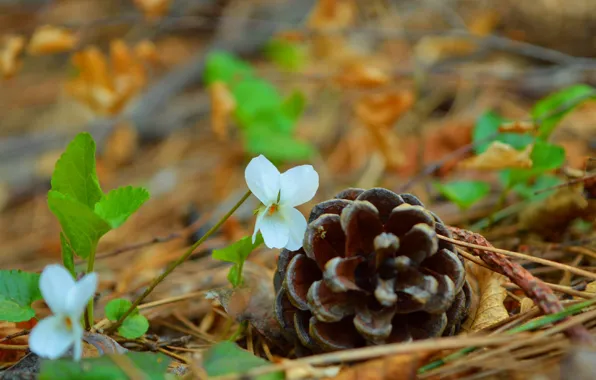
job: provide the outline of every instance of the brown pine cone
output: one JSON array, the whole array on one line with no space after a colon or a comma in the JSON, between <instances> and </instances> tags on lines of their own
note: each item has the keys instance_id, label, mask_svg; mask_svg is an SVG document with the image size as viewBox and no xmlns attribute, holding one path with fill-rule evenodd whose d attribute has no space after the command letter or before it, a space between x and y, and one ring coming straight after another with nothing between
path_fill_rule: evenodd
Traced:
<instances>
[{"instance_id":1,"label":"brown pine cone","mask_svg":"<svg viewBox=\"0 0 596 380\"><path fill-rule=\"evenodd\" d=\"M440 219L411 194L397 194L381 187L368 190L347 189L332 199L318 204L312 209L302 249L295 251L282 250L274 282L277 295L275 308L276 316L288 340L296 345L298 355L387 343L393 343L455 334L467 313L470 297L463 263L452 245L437 238L437 234L451 236Z\"/></svg>"}]
</instances>

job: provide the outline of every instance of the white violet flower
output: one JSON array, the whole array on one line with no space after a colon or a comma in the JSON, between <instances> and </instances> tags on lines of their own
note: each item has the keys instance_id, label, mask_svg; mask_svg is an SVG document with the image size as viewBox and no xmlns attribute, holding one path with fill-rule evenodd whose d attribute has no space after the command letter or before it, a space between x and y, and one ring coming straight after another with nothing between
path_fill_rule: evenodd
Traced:
<instances>
[{"instance_id":1,"label":"white violet flower","mask_svg":"<svg viewBox=\"0 0 596 380\"><path fill-rule=\"evenodd\" d=\"M97 286L97 275L93 273L88 274L76 283L68 271L60 265L47 265L40 276L40 291L46 303L54 314L40 321L33 329L29 337L29 346L32 352L43 358L56 359L64 355L69 348L74 345L74 359L79 360L82 355L82 341L84 329L81 324L81 318L88 302L94 294Z\"/></svg>"},{"instance_id":2,"label":"white violet flower","mask_svg":"<svg viewBox=\"0 0 596 380\"><path fill-rule=\"evenodd\" d=\"M263 204L258 210L254 233L252 239L254 244L258 230L261 231L265 244L270 248L285 248L289 250L296 250L302 247L304 235L307 225L305 217L295 207L309 201L314 197L319 185L319 176L311 165L304 165L291 168L282 174L265 156L261 155L252 159L245 170L245 179L250 190Z\"/></svg>"}]
</instances>

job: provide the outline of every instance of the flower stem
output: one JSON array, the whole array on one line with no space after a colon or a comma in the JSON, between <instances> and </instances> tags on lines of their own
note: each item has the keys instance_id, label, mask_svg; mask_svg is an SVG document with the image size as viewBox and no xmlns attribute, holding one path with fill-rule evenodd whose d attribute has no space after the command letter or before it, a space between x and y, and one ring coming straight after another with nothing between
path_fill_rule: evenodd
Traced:
<instances>
[{"instance_id":1,"label":"flower stem","mask_svg":"<svg viewBox=\"0 0 596 380\"><path fill-rule=\"evenodd\" d=\"M91 297L88 303L87 308L87 323L85 324L89 329L94 323L94 297ZM87 269L86 273L88 274L93 272L94 268L95 257L96 247L92 247L92 250L88 258L87 265Z\"/></svg>"},{"instance_id":2,"label":"flower stem","mask_svg":"<svg viewBox=\"0 0 596 380\"><path fill-rule=\"evenodd\" d=\"M116 322L106 329L107 332L114 332L137 307L153 290L161 282L177 267L185 261L195 250L199 246L221 227L221 226L244 202L252 193L248 190L239 201L209 230L184 253L180 258L168 266L168 267L161 275L154 279L147 289L143 293L143 294L136 299L129 308Z\"/></svg>"}]
</instances>

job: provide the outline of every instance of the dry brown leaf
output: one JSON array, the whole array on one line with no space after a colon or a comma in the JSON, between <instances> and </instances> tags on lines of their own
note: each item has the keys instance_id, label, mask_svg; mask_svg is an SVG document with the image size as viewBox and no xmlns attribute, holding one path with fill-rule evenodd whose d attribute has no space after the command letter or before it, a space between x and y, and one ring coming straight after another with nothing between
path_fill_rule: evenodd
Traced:
<instances>
[{"instance_id":1,"label":"dry brown leaf","mask_svg":"<svg viewBox=\"0 0 596 380\"><path fill-rule=\"evenodd\" d=\"M466 268L467 280L471 287L471 304L468 317L462 326L463 331L472 332L481 330L505 319L509 316L503 302L507 296L506 289L501 285L508 280L505 276L466 260Z\"/></svg>"},{"instance_id":2,"label":"dry brown leaf","mask_svg":"<svg viewBox=\"0 0 596 380\"><path fill-rule=\"evenodd\" d=\"M137 55L133 53L123 41L115 40L110 43L109 65L108 58L97 47L91 46L73 55L71 59L74 66L78 69L79 75L66 84L67 93L92 109L96 113L104 115L111 115L119 113L143 88L146 84L147 80L146 68Z\"/></svg>"},{"instance_id":3,"label":"dry brown leaf","mask_svg":"<svg viewBox=\"0 0 596 380\"><path fill-rule=\"evenodd\" d=\"M130 163L137 152L139 140L138 133L134 125L128 122L121 122L116 124L108 136L102 156L106 165L113 168L121 166Z\"/></svg>"},{"instance_id":4,"label":"dry brown leaf","mask_svg":"<svg viewBox=\"0 0 596 380\"><path fill-rule=\"evenodd\" d=\"M393 125L405 112L411 108L414 102L414 96L412 92L407 90L376 94L364 95L358 100L355 110L356 115L364 124L371 125L380 125L389 127Z\"/></svg>"},{"instance_id":5,"label":"dry brown leaf","mask_svg":"<svg viewBox=\"0 0 596 380\"><path fill-rule=\"evenodd\" d=\"M500 21L500 17L499 13L494 10L485 10L474 16L473 20L468 27L468 29L472 34L480 36L486 36L493 32L496 27Z\"/></svg>"},{"instance_id":6,"label":"dry brown leaf","mask_svg":"<svg viewBox=\"0 0 596 380\"><path fill-rule=\"evenodd\" d=\"M72 50L78 42L78 39L73 32L67 29L49 25L43 25L36 29L32 36L28 46L28 53L32 55L37 55L61 53Z\"/></svg>"},{"instance_id":7,"label":"dry brown leaf","mask_svg":"<svg viewBox=\"0 0 596 380\"><path fill-rule=\"evenodd\" d=\"M582 192L581 186L567 186L559 189L540 202L536 202L529 205L520 213L519 221L519 225L521 229L532 231L548 237L553 240L557 239L557 235L563 234L574 220L581 218L588 220L593 220L596 215L596 201L592 200L587 200Z\"/></svg>"},{"instance_id":8,"label":"dry brown leaf","mask_svg":"<svg viewBox=\"0 0 596 380\"><path fill-rule=\"evenodd\" d=\"M355 21L357 13L357 8L354 0L319 0L309 16L308 27L317 30L329 30L346 28L351 25Z\"/></svg>"},{"instance_id":9,"label":"dry brown leaf","mask_svg":"<svg viewBox=\"0 0 596 380\"><path fill-rule=\"evenodd\" d=\"M371 64L368 64L359 60L351 60L344 63L342 68L340 68L339 73L335 78L335 82L344 87L361 88L373 88L387 84L391 78L384 70Z\"/></svg>"},{"instance_id":10,"label":"dry brown leaf","mask_svg":"<svg viewBox=\"0 0 596 380\"><path fill-rule=\"evenodd\" d=\"M288 368L285 372L285 380L291 380L314 379L331 378L336 377L342 366L333 366L333 365L322 367L315 367L308 364L305 364L300 366L295 366ZM284 358L274 363L290 362L293 360L286 359Z\"/></svg>"},{"instance_id":11,"label":"dry brown leaf","mask_svg":"<svg viewBox=\"0 0 596 380\"><path fill-rule=\"evenodd\" d=\"M4 78L9 78L15 75L21 66L19 59L18 59L25 46L25 38L18 35L9 35L4 38L2 46L0 50L0 72Z\"/></svg>"},{"instance_id":12,"label":"dry brown leaf","mask_svg":"<svg viewBox=\"0 0 596 380\"><path fill-rule=\"evenodd\" d=\"M493 141L486 151L474 157L469 158L459 163L458 167L467 169L486 170L498 170L512 168L532 168L532 161L530 157L532 146L531 144L522 151L519 151L507 144L497 141Z\"/></svg>"},{"instance_id":13,"label":"dry brown leaf","mask_svg":"<svg viewBox=\"0 0 596 380\"><path fill-rule=\"evenodd\" d=\"M135 45L134 49L134 53L136 57L140 60L148 62L155 64L159 63L160 59L157 50L157 48L153 42L148 40L142 40Z\"/></svg>"},{"instance_id":14,"label":"dry brown leaf","mask_svg":"<svg viewBox=\"0 0 596 380\"><path fill-rule=\"evenodd\" d=\"M389 356L365 362L345 369L339 373L340 374L332 379L336 380L413 380L417 378L417 371L420 365L429 355L428 353L416 353L414 354L404 354Z\"/></svg>"},{"instance_id":15,"label":"dry brown leaf","mask_svg":"<svg viewBox=\"0 0 596 380\"><path fill-rule=\"evenodd\" d=\"M216 81L209 86L209 91L211 99L211 118L212 130L220 140L226 140L228 137L228 121L230 116L237 106L234 98L225 83L218 81Z\"/></svg>"},{"instance_id":16,"label":"dry brown leaf","mask_svg":"<svg viewBox=\"0 0 596 380\"><path fill-rule=\"evenodd\" d=\"M156 18L161 17L166 14L170 6L171 0L134 0L135 5L144 13L146 17L151 18Z\"/></svg>"},{"instance_id":17,"label":"dry brown leaf","mask_svg":"<svg viewBox=\"0 0 596 380\"><path fill-rule=\"evenodd\" d=\"M420 62L426 65L431 65L446 59L468 56L477 49L477 44L467 39L457 37L445 36L428 36L421 39L416 45L414 49L415 56L417 57Z\"/></svg>"},{"instance_id":18,"label":"dry brown leaf","mask_svg":"<svg viewBox=\"0 0 596 380\"><path fill-rule=\"evenodd\" d=\"M533 300L527 297L525 297L521 299L520 306L520 314L522 314L528 311L534 307L534 305L535 305Z\"/></svg>"},{"instance_id":19,"label":"dry brown leaf","mask_svg":"<svg viewBox=\"0 0 596 380\"><path fill-rule=\"evenodd\" d=\"M527 133L536 131L537 126L534 122L530 121L516 121L512 122L504 123L499 126L499 132L512 133Z\"/></svg>"}]
</instances>

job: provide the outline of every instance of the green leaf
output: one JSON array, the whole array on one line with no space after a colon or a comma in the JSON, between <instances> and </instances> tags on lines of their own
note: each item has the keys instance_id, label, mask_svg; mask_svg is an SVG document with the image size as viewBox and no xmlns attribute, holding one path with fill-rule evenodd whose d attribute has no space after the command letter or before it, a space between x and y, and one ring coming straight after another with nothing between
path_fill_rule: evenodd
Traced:
<instances>
[{"instance_id":1,"label":"green leaf","mask_svg":"<svg viewBox=\"0 0 596 380\"><path fill-rule=\"evenodd\" d=\"M119 363L126 361L135 372L139 372L143 379L152 380L163 380L168 376L166 372L172 360L160 353L142 352L130 352L120 355L107 355L91 358L86 358L76 362L70 359L46 360L42 360L39 380L46 380L58 379L67 380L100 380L104 379L117 380L126 380L132 378L121 367ZM119 360L114 360L115 356Z\"/></svg>"},{"instance_id":2,"label":"green leaf","mask_svg":"<svg viewBox=\"0 0 596 380\"><path fill-rule=\"evenodd\" d=\"M244 127L248 126L251 122L258 114L267 110L279 110L282 103L282 99L277 89L265 80L255 78L251 78L242 81L231 87L231 89L237 105L235 112L235 116L239 123Z\"/></svg>"},{"instance_id":3,"label":"green leaf","mask_svg":"<svg viewBox=\"0 0 596 380\"><path fill-rule=\"evenodd\" d=\"M294 91L289 97L285 99L282 105L282 112L289 118L294 121L297 121L302 114L305 108L306 104L306 97L302 92L298 91Z\"/></svg>"},{"instance_id":4,"label":"green leaf","mask_svg":"<svg viewBox=\"0 0 596 380\"><path fill-rule=\"evenodd\" d=\"M56 191L50 190L48 193L48 205L51 211L58 219L65 235L75 253L82 258L86 258L95 251L98 242L101 237L111 229L110 225L97 215L85 205L63 194Z\"/></svg>"},{"instance_id":5,"label":"green leaf","mask_svg":"<svg viewBox=\"0 0 596 380\"><path fill-rule=\"evenodd\" d=\"M128 339L135 339L145 334L149 327L149 323L146 317L140 314L137 307L133 312L129 314L118 329L118 333L122 336ZM114 299L106 304L105 309L105 316L111 321L118 321L132 305L131 301L124 299Z\"/></svg>"},{"instance_id":6,"label":"green leaf","mask_svg":"<svg viewBox=\"0 0 596 380\"><path fill-rule=\"evenodd\" d=\"M554 190L539 192L541 193L536 194L536 192L556 186L564 182L560 178L552 175L545 174L538 177L532 184L524 183L519 183L512 187L512 190L525 199L530 200L540 200L544 199L553 193Z\"/></svg>"},{"instance_id":7,"label":"green leaf","mask_svg":"<svg viewBox=\"0 0 596 380\"><path fill-rule=\"evenodd\" d=\"M236 374L242 374L251 369L270 364L269 362L261 358L255 356L249 352L242 349L232 342L220 342L207 350L203 355L203 366L209 377ZM276 372L257 376L255 378L261 380L271 380L284 379L284 372Z\"/></svg>"},{"instance_id":8,"label":"green leaf","mask_svg":"<svg viewBox=\"0 0 596 380\"><path fill-rule=\"evenodd\" d=\"M118 329L118 333L123 337L129 339L134 339L138 338L142 336L148 331L149 327L149 323L146 317L140 314L130 315L124 320L122 324Z\"/></svg>"},{"instance_id":9,"label":"green leaf","mask_svg":"<svg viewBox=\"0 0 596 380\"><path fill-rule=\"evenodd\" d=\"M245 134L245 147L248 153L255 155L263 154L272 161L287 162L308 160L315 152L314 147L309 143L296 140L294 137L286 134L270 132L266 129L251 127Z\"/></svg>"},{"instance_id":10,"label":"green leaf","mask_svg":"<svg viewBox=\"0 0 596 380\"><path fill-rule=\"evenodd\" d=\"M74 261L74 252L67 239L63 232L60 232L61 250L61 254L64 266L71 274L75 279L76 275Z\"/></svg>"},{"instance_id":11,"label":"green leaf","mask_svg":"<svg viewBox=\"0 0 596 380\"><path fill-rule=\"evenodd\" d=\"M30 307L33 302L42 298L39 288L39 281L40 275L36 273L30 273L17 270L0 270L0 320L11 322L17 322L26 321L35 316L35 311Z\"/></svg>"},{"instance_id":12,"label":"green leaf","mask_svg":"<svg viewBox=\"0 0 596 380\"><path fill-rule=\"evenodd\" d=\"M545 142L547 141L537 140L530 155L533 164L531 169L509 169L505 170L500 173L500 179L505 187L512 187L520 183L524 183L533 178L548 171L556 169L562 166L565 160L565 151L563 147Z\"/></svg>"},{"instance_id":13,"label":"green leaf","mask_svg":"<svg viewBox=\"0 0 596 380\"><path fill-rule=\"evenodd\" d=\"M149 193L146 189L139 187L126 186L111 191L100 199L95 205L94 210L96 214L109 223L112 228L116 228L123 224L127 219L131 215L145 202L149 199Z\"/></svg>"},{"instance_id":14,"label":"green leaf","mask_svg":"<svg viewBox=\"0 0 596 380\"><path fill-rule=\"evenodd\" d=\"M99 199L103 196L96 173L95 148L95 143L91 135L87 133L80 133L70 142L65 151L57 162L51 180L51 186L52 190L63 194L80 203L92 208Z\"/></svg>"},{"instance_id":15,"label":"green leaf","mask_svg":"<svg viewBox=\"0 0 596 380\"><path fill-rule=\"evenodd\" d=\"M257 234L255 242L256 243L252 243L252 237L248 236L243 238L236 242L222 249L217 249L213 250L212 257L215 259L223 261L232 263L239 264L243 263L251 252L257 247L263 243L263 239L261 234Z\"/></svg>"},{"instance_id":16,"label":"green leaf","mask_svg":"<svg viewBox=\"0 0 596 380\"><path fill-rule=\"evenodd\" d=\"M207 55L204 78L208 85L216 81L221 81L229 85L237 81L247 78L251 78L253 75L253 71L250 65L228 53L220 51L215 51Z\"/></svg>"},{"instance_id":17,"label":"green leaf","mask_svg":"<svg viewBox=\"0 0 596 380\"><path fill-rule=\"evenodd\" d=\"M118 299L114 299L107 303L105 307L105 316L111 321L116 321L132 306L132 302L128 300L119 298ZM138 313L138 309L134 311Z\"/></svg>"},{"instance_id":18,"label":"green leaf","mask_svg":"<svg viewBox=\"0 0 596 380\"><path fill-rule=\"evenodd\" d=\"M581 84L569 87L550 95L536 103L532 110L532 116L539 124L539 137L546 140L552 133L563 118L567 114L584 102L591 99L596 99L596 90L588 85Z\"/></svg>"},{"instance_id":19,"label":"green leaf","mask_svg":"<svg viewBox=\"0 0 596 380\"><path fill-rule=\"evenodd\" d=\"M483 153L493 141L499 141L510 145L516 149L522 149L532 142L535 139L529 135L509 133L499 133L499 126L508 121L493 111L487 111L477 119L473 133L473 142L475 145L475 150L476 154ZM495 138L490 139L491 135Z\"/></svg>"},{"instance_id":20,"label":"green leaf","mask_svg":"<svg viewBox=\"0 0 596 380\"><path fill-rule=\"evenodd\" d=\"M458 205L460 208L465 210L484 197L490 192L490 185L481 181L453 181L445 184L437 183L434 184L437 190L448 199Z\"/></svg>"},{"instance_id":21,"label":"green leaf","mask_svg":"<svg viewBox=\"0 0 596 380\"><path fill-rule=\"evenodd\" d=\"M269 59L282 68L291 71L297 71L305 65L307 58L306 50L304 46L281 39L272 39L267 44L265 48L265 54Z\"/></svg>"}]
</instances>

